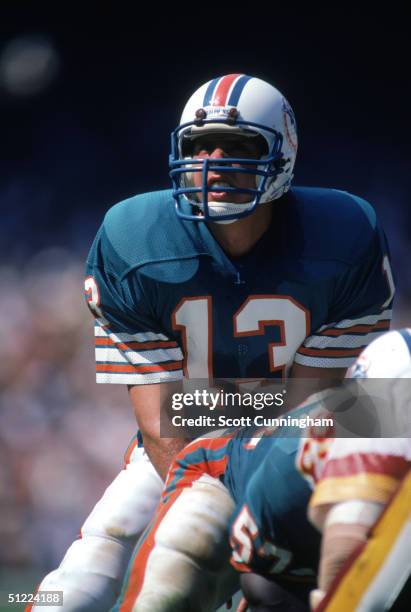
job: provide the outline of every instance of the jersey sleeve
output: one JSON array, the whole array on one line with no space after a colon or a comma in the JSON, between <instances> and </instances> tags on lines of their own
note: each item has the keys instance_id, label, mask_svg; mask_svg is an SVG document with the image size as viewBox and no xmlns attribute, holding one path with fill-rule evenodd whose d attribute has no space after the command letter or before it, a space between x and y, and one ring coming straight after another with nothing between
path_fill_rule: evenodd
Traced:
<instances>
[{"instance_id":1,"label":"jersey sleeve","mask_svg":"<svg viewBox=\"0 0 411 612\"><path fill-rule=\"evenodd\" d=\"M183 375L182 367L183 353L176 340L166 335L160 321L156 319L147 291L136 270L128 271L108 240L104 230L104 223L95 239L87 260L86 270L85 291L87 303L95 318L95 335L96 379L97 383L148 384L180 380Z\"/></svg>"},{"instance_id":2,"label":"jersey sleeve","mask_svg":"<svg viewBox=\"0 0 411 612\"><path fill-rule=\"evenodd\" d=\"M382 503L386 503L398 486L399 482L411 468L411 442L409 438L338 438L333 441L322 472L310 502L310 514L321 506L357 499Z\"/></svg>"},{"instance_id":3,"label":"jersey sleeve","mask_svg":"<svg viewBox=\"0 0 411 612\"><path fill-rule=\"evenodd\" d=\"M360 261L346 266L343 272L336 279L326 322L306 339L296 353L295 362L305 366L327 368L349 368L364 348L377 337L389 329L392 313L392 303L395 290L386 241L384 233L376 226Z\"/></svg>"}]
</instances>

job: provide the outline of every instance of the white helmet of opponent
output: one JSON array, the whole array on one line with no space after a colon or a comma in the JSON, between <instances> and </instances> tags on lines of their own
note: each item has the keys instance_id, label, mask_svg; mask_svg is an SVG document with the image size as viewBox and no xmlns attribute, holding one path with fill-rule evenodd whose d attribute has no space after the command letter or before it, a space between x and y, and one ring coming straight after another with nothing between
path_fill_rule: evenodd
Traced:
<instances>
[{"instance_id":1,"label":"white helmet of opponent","mask_svg":"<svg viewBox=\"0 0 411 612\"><path fill-rule=\"evenodd\" d=\"M252 213L258 205L280 198L290 188L298 145L295 117L291 107L279 90L261 79L241 74L230 74L209 81L196 90L188 101L183 111L180 124L172 133L172 149L170 157L170 173L173 183L173 193L176 203L176 211L182 218L194 220L211 220L232 221ZM196 171L203 172L203 177L211 171L237 172L238 168L229 167L234 163L244 165L244 172L255 175L255 189L240 189L233 187L227 191L249 193L251 199L243 204L224 202L223 206L209 201L208 195L214 190L208 187L206 177L201 188L195 188L192 181L193 159L191 155L192 143L199 135L225 133L242 135L246 138L259 137L259 142L263 144L260 157L256 159L225 158L221 160L195 160ZM187 202L203 212L200 216L192 214Z\"/></svg>"},{"instance_id":2,"label":"white helmet of opponent","mask_svg":"<svg viewBox=\"0 0 411 612\"><path fill-rule=\"evenodd\" d=\"M394 330L386 333L380 336L364 349L353 366L350 369L346 376L350 378L390 378L407 377L411 376L411 328L405 328L400 330Z\"/></svg>"}]
</instances>

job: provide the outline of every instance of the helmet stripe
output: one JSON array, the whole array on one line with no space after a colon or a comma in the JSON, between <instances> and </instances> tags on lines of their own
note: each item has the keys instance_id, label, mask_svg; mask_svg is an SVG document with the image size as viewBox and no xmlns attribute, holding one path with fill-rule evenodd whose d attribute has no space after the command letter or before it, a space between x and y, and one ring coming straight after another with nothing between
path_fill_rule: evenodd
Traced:
<instances>
[{"instance_id":1,"label":"helmet stripe","mask_svg":"<svg viewBox=\"0 0 411 612\"><path fill-rule=\"evenodd\" d=\"M222 77L216 88L211 101L211 105L216 106L226 106L229 93L235 81L243 75L237 74L233 74Z\"/></svg>"},{"instance_id":2,"label":"helmet stripe","mask_svg":"<svg viewBox=\"0 0 411 612\"><path fill-rule=\"evenodd\" d=\"M237 106L240 97L246 84L252 77L246 75L242 75L235 84L232 90L228 100L227 105L232 106Z\"/></svg>"},{"instance_id":3,"label":"helmet stripe","mask_svg":"<svg viewBox=\"0 0 411 612\"><path fill-rule=\"evenodd\" d=\"M211 101L213 96L213 93L217 85L220 80L220 78L216 78L211 81L210 82L206 90L203 102L203 107L211 105Z\"/></svg>"},{"instance_id":4,"label":"helmet stripe","mask_svg":"<svg viewBox=\"0 0 411 612\"><path fill-rule=\"evenodd\" d=\"M407 345L408 349L411 355L411 336L408 330L406 329L402 329L404 330L399 330L399 332L402 337Z\"/></svg>"}]
</instances>

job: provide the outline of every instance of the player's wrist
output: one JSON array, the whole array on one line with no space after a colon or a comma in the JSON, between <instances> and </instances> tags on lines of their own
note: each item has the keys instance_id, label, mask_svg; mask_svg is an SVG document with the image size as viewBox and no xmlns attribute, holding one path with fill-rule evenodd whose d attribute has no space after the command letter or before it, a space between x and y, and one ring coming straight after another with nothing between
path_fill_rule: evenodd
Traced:
<instances>
[{"instance_id":1,"label":"player's wrist","mask_svg":"<svg viewBox=\"0 0 411 612\"><path fill-rule=\"evenodd\" d=\"M325 592L320 589L316 589L312 591L311 590L309 600L310 598L310 608L313 612L319 606L321 602L325 595Z\"/></svg>"}]
</instances>

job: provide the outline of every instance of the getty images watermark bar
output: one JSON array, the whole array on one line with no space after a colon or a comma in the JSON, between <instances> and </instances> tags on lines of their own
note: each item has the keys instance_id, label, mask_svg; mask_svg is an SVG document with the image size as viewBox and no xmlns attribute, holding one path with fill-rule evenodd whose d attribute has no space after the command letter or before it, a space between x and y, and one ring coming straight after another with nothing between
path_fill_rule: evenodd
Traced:
<instances>
[{"instance_id":1,"label":"getty images watermark bar","mask_svg":"<svg viewBox=\"0 0 411 612\"><path fill-rule=\"evenodd\" d=\"M181 382L181 390L177 390L169 397L163 396L160 431L162 437L183 437L193 439L207 434L225 436L228 429L243 427L254 429L265 429L265 435L271 431L275 435L290 436L319 435L339 437L401 437L411 430L411 378L397 379L346 379L339 386L318 392L322 381L313 379L293 380L287 384L270 379L256 381L232 379L219 379L211 382L199 379ZM299 408L293 408L294 397L309 397Z\"/></svg>"}]
</instances>

